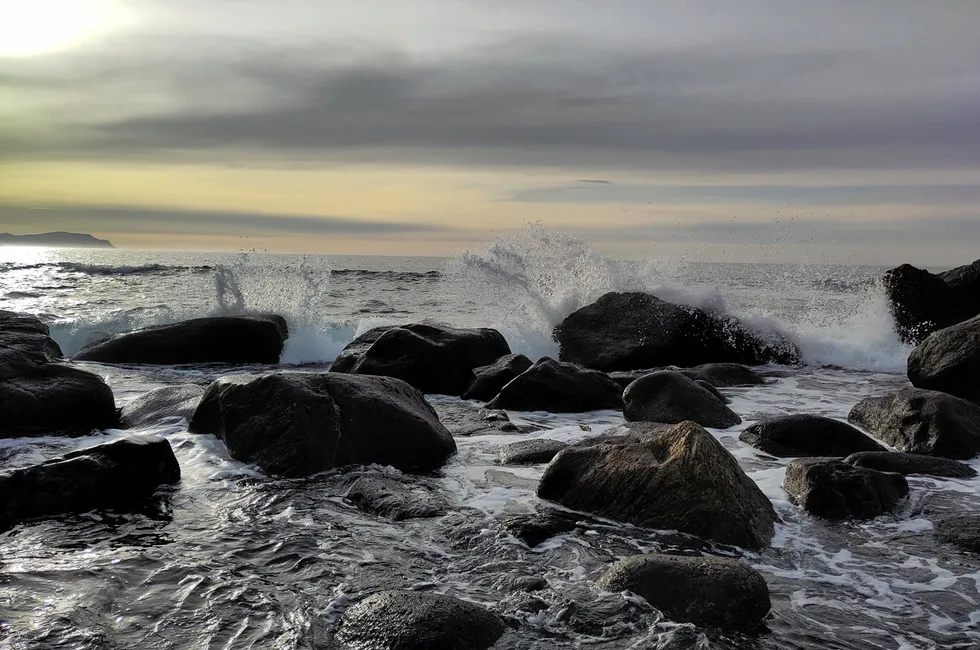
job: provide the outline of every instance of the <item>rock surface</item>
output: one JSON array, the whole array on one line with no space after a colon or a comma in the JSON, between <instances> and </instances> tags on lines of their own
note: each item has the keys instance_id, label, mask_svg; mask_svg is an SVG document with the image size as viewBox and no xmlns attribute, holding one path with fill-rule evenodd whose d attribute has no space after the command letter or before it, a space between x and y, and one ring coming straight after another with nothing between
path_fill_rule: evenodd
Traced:
<instances>
[{"instance_id":1,"label":"rock surface","mask_svg":"<svg viewBox=\"0 0 980 650\"><path fill-rule=\"evenodd\" d=\"M811 514L830 520L859 519L869 519L892 511L901 499L908 495L909 489L906 479L900 474L883 472L849 464L839 459L817 458L794 459L788 466L783 486L792 501Z\"/></svg>"},{"instance_id":2,"label":"rock surface","mask_svg":"<svg viewBox=\"0 0 980 650\"><path fill-rule=\"evenodd\" d=\"M278 364L288 332L285 320L281 317L272 315L252 316L225 316L200 318L123 333L85 347L75 355L74 359L106 363L164 365L212 363L243 364Z\"/></svg>"},{"instance_id":3,"label":"rock surface","mask_svg":"<svg viewBox=\"0 0 980 650\"><path fill-rule=\"evenodd\" d=\"M673 621L729 631L754 632L760 628L771 607L768 586L763 576L744 561L715 557L691 557L652 554L629 557L614 563L595 584L602 589L615 592L629 591L642 597Z\"/></svg>"},{"instance_id":4,"label":"rock surface","mask_svg":"<svg viewBox=\"0 0 980 650\"><path fill-rule=\"evenodd\" d=\"M704 381L717 388L760 385L766 384L765 378L746 366L735 363L708 363L690 368L681 368L677 371L692 379Z\"/></svg>"},{"instance_id":5,"label":"rock surface","mask_svg":"<svg viewBox=\"0 0 980 650\"><path fill-rule=\"evenodd\" d=\"M622 409L622 394L619 385L604 373L579 367L572 364L563 363L544 357L525 372L506 385L496 397L487 404L487 408L527 411L546 411L554 413L574 413L605 409Z\"/></svg>"},{"instance_id":6,"label":"rock surface","mask_svg":"<svg viewBox=\"0 0 980 650\"><path fill-rule=\"evenodd\" d=\"M183 384L171 386L165 386L146 392L122 408L121 415L121 422L124 427L133 428L148 426L156 423L165 418L183 418L190 421L205 391L203 387L193 384Z\"/></svg>"},{"instance_id":7,"label":"rock surface","mask_svg":"<svg viewBox=\"0 0 980 650\"><path fill-rule=\"evenodd\" d=\"M574 444L558 454L547 467L538 487L538 497L560 503L566 507L645 527L676 530L716 542L756 549L768 545L773 536L776 516L770 501L754 482L742 471L734 457L710 434L692 421L673 426L648 424L634 425Z\"/></svg>"},{"instance_id":8,"label":"rock surface","mask_svg":"<svg viewBox=\"0 0 980 650\"><path fill-rule=\"evenodd\" d=\"M738 436L741 441L768 454L779 457L842 457L861 452L885 452L885 448L857 429L843 422L822 416L799 414L769 418L747 428Z\"/></svg>"},{"instance_id":9,"label":"rock surface","mask_svg":"<svg viewBox=\"0 0 980 650\"><path fill-rule=\"evenodd\" d=\"M341 648L355 650L478 650L488 650L507 629L502 618L481 607L446 595L401 591L385 591L371 595L348 609L341 618L335 637Z\"/></svg>"},{"instance_id":10,"label":"rock surface","mask_svg":"<svg viewBox=\"0 0 980 650\"><path fill-rule=\"evenodd\" d=\"M70 513L80 513L95 509L116 509L132 507L152 496L161 485L177 483L180 478L179 466L168 441L162 438L141 436L127 438L73 452L38 465L0 473L0 529L6 529L23 521Z\"/></svg>"},{"instance_id":11,"label":"rock surface","mask_svg":"<svg viewBox=\"0 0 980 650\"><path fill-rule=\"evenodd\" d=\"M916 387L943 392L980 404L980 315L968 320L934 332L927 337L908 356L907 371L910 382Z\"/></svg>"},{"instance_id":12,"label":"rock surface","mask_svg":"<svg viewBox=\"0 0 980 650\"><path fill-rule=\"evenodd\" d=\"M968 401L938 392L915 388L906 388L885 396L866 398L854 406L848 416L849 421L861 427L878 439L902 452L922 454L961 460L968 460L980 453L980 407Z\"/></svg>"},{"instance_id":13,"label":"rock surface","mask_svg":"<svg viewBox=\"0 0 980 650\"><path fill-rule=\"evenodd\" d=\"M213 383L207 390L190 423L190 431L197 433L212 433L224 441L232 457L240 461L255 463L269 474L291 477L305 476L341 466L373 464L390 465L405 472L428 472L439 468L457 449L454 441L422 394L401 380L391 378L324 373L283 372L249 377L227 377Z\"/></svg>"},{"instance_id":14,"label":"rock surface","mask_svg":"<svg viewBox=\"0 0 980 650\"><path fill-rule=\"evenodd\" d=\"M624 416L627 421L643 421L676 424L689 420L706 427L727 428L741 423L741 418L726 406L722 398L680 373L672 371L658 371L641 377L628 386L623 394Z\"/></svg>"},{"instance_id":15,"label":"rock surface","mask_svg":"<svg viewBox=\"0 0 980 650\"><path fill-rule=\"evenodd\" d=\"M554 336L561 346L560 359L607 372L660 367L671 365L689 367L707 363L730 362L752 365L771 363L793 364L799 362L800 354L796 346L784 338L776 335L764 339L750 331L734 318L712 315L696 308L674 305L649 294L612 292L601 297L598 301L571 314L554 329Z\"/></svg>"},{"instance_id":16,"label":"rock surface","mask_svg":"<svg viewBox=\"0 0 980 650\"><path fill-rule=\"evenodd\" d=\"M400 478L376 476L361 476L350 487L346 498L360 510L398 521L417 518L432 518L446 513L447 503L437 492L435 486L407 477Z\"/></svg>"},{"instance_id":17,"label":"rock surface","mask_svg":"<svg viewBox=\"0 0 980 650\"><path fill-rule=\"evenodd\" d=\"M538 438L511 443L501 446L499 454L499 463L503 465L524 465L544 463L548 463L561 451L569 445L560 441L542 438Z\"/></svg>"},{"instance_id":18,"label":"rock surface","mask_svg":"<svg viewBox=\"0 0 980 650\"><path fill-rule=\"evenodd\" d=\"M551 510L540 510L533 514L512 515L503 520L504 529L516 538L525 543L528 547L533 548L558 535L576 530L579 517L573 513Z\"/></svg>"},{"instance_id":19,"label":"rock surface","mask_svg":"<svg viewBox=\"0 0 980 650\"><path fill-rule=\"evenodd\" d=\"M473 369L474 380L463 396L464 399L470 399L486 401L493 399L505 385L530 368L534 364L527 356L519 354L511 354L502 357L492 364Z\"/></svg>"},{"instance_id":20,"label":"rock surface","mask_svg":"<svg viewBox=\"0 0 980 650\"><path fill-rule=\"evenodd\" d=\"M466 392L473 380L473 369L491 364L511 352L503 336L496 330L484 328L476 329L460 329L420 323L371 330L350 343L330 368L331 372L394 377L406 382L425 393L458 396Z\"/></svg>"},{"instance_id":21,"label":"rock surface","mask_svg":"<svg viewBox=\"0 0 980 650\"><path fill-rule=\"evenodd\" d=\"M934 536L938 542L951 545L972 553L980 553L980 515L974 514L962 514L942 518L934 522Z\"/></svg>"},{"instance_id":22,"label":"rock surface","mask_svg":"<svg viewBox=\"0 0 980 650\"><path fill-rule=\"evenodd\" d=\"M892 472L904 475L923 475L939 477L969 479L977 476L976 470L966 464L954 460L938 457L898 452L884 451L880 452L861 452L845 457L844 462L857 466L885 472Z\"/></svg>"},{"instance_id":23,"label":"rock surface","mask_svg":"<svg viewBox=\"0 0 980 650\"><path fill-rule=\"evenodd\" d=\"M980 313L980 259L970 264L936 275L908 264L901 265L887 272L882 280L896 324L896 329L903 341L916 344L934 332L971 318Z\"/></svg>"}]
</instances>

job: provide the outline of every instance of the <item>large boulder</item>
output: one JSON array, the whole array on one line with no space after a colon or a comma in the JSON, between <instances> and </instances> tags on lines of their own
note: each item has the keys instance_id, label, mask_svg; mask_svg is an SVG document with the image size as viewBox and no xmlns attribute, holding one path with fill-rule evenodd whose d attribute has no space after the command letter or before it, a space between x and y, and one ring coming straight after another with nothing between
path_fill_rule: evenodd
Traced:
<instances>
[{"instance_id":1,"label":"large boulder","mask_svg":"<svg viewBox=\"0 0 980 650\"><path fill-rule=\"evenodd\" d=\"M706 427L727 428L741 423L741 418L725 405L723 398L684 375L673 371L658 371L641 377L629 385L623 394L624 416L627 421L644 421L674 424L689 420Z\"/></svg>"},{"instance_id":2,"label":"large boulder","mask_svg":"<svg viewBox=\"0 0 980 650\"><path fill-rule=\"evenodd\" d=\"M270 315L251 316L224 316L200 318L123 333L85 347L74 355L73 359L106 363L164 365L212 363L243 364L278 364L289 331L282 317Z\"/></svg>"},{"instance_id":3,"label":"large boulder","mask_svg":"<svg viewBox=\"0 0 980 650\"><path fill-rule=\"evenodd\" d=\"M885 396L866 398L854 406L848 416L849 421L861 427L883 442L902 452L930 455L962 460L968 460L980 453L980 407L968 401L942 393L916 388L906 388Z\"/></svg>"},{"instance_id":4,"label":"large boulder","mask_svg":"<svg viewBox=\"0 0 980 650\"><path fill-rule=\"evenodd\" d=\"M473 369L474 380L463 395L463 399L470 399L488 401L497 395L504 386L530 368L534 364L529 358L521 354L511 354L502 357L492 364Z\"/></svg>"},{"instance_id":5,"label":"large boulder","mask_svg":"<svg viewBox=\"0 0 980 650\"><path fill-rule=\"evenodd\" d=\"M924 339L912 352L908 358L907 369L909 379L914 386L946 393L980 404L980 315L968 320L934 332Z\"/></svg>"},{"instance_id":6,"label":"large boulder","mask_svg":"<svg viewBox=\"0 0 980 650\"><path fill-rule=\"evenodd\" d=\"M211 433L224 441L233 459L256 464L269 474L291 477L305 476L341 466L374 464L389 465L405 472L425 473L440 468L456 450L455 442L423 395L403 381L394 378L324 373L284 372L253 376L223 378L213 383L207 390L190 423L190 430L195 433Z\"/></svg>"},{"instance_id":7,"label":"large boulder","mask_svg":"<svg viewBox=\"0 0 980 650\"><path fill-rule=\"evenodd\" d=\"M712 362L731 362L752 365L771 363L794 364L800 361L799 349L783 337L774 334L764 337L751 331L735 318L711 314L696 308L672 304L649 294L612 292L603 296L596 302L572 313L555 328L554 335L560 346L560 359L607 372L659 367L671 365L689 367Z\"/></svg>"},{"instance_id":8,"label":"large boulder","mask_svg":"<svg viewBox=\"0 0 980 650\"><path fill-rule=\"evenodd\" d=\"M603 373L578 367L574 364L564 363L545 357L538 361L529 369L507 384L486 407L493 409L508 409L524 411L546 411L556 413L574 413L605 409L622 409L622 392L618 384Z\"/></svg>"},{"instance_id":9,"label":"large boulder","mask_svg":"<svg viewBox=\"0 0 980 650\"><path fill-rule=\"evenodd\" d=\"M369 331L351 342L330 368L331 372L394 377L403 380L425 393L459 396L466 392L473 380L473 370L493 363L510 352L507 342L498 331L486 328L472 329L460 329L421 323L417 323Z\"/></svg>"},{"instance_id":10,"label":"large boulder","mask_svg":"<svg viewBox=\"0 0 980 650\"><path fill-rule=\"evenodd\" d=\"M712 435L692 421L673 426L646 423L633 424L603 435L574 444L558 454L547 467L538 487L538 497L560 503L569 508L644 527L678 530L711 541L756 549L767 546L773 537L776 515L768 498L742 470L737 461Z\"/></svg>"},{"instance_id":11,"label":"large boulder","mask_svg":"<svg viewBox=\"0 0 980 650\"><path fill-rule=\"evenodd\" d=\"M887 272L882 280L895 321L897 332L904 341L917 344L933 332L951 326L980 314L980 259L971 264L953 269L936 275L908 264L902 265Z\"/></svg>"},{"instance_id":12,"label":"large boulder","mask_svg":"<svg viewBox=\"0 0 980 650\"><path fill-rule=\"evenodd\" d=\"M650 554L629 557L612 564L596 583L601 589L616 592L628 591L640 596L673 621L728 631L751 632L759 630L771 607L768 586L763 576L744 561L717 557L690 557L671 555Z\"/></svg>"},{"instance_id":13,"label":"large boulder","mask_svg":"<svg viewBox=\"0 0 980 650\"><path fill-rule=\"evenodd\" d=\"M967 464L950 459L932 456L889 451L872 451L853 454L844 458L844 462L853 465L885 472L892 472L904 475L922 475L949 478L969 479L977 476L977 472Z\"/></svg>"},{"instance_id":14,"label":"large boulder","mask_svg":"<svg viewBox=\"0 0 980 650\"><path fill-rule=\"evenodd\" d=\"M909 491L907 480L900 474L883 472L849 464L839 459L819 458L804 458L791 461L787 468L783 486L792 501L811 514L830 520L859 519L869 519L892 511L901 499L907 496Z\"/></svg>"},{"instance_id":15,"label":"large boulder","mask_svg":"<svg viewBox=\"0 0 980 650\"><path fill-rule=\"evenodd\" d=\"M35 316L0 310L0 380L16 377L39 366L60 360L63 356L61 349L55 341L50 338L48 326Z\"/></svg>"},{"instance_id":16,"label":"large boulder","mask_svg":"<svg viewBox=\"0 0 980 650\"><path fill-rule=\"evenodd\" d=\"M934 536L938 542L951 545L972 553L980 553L980 515L974 514L960 514L941 518L934 522Z\"/></svg>"},{"instance_id":17,"label":"large boulder","mask_svg":"<svg viewBox=\"0 0 980 650\"><path fill-rule=\"evenodd\" d=\"M193 384L182 384L171 386L164 386L145 393L123 407L121 413L121 422L124 427L133 428L142 427L154 424L166 418L182 418L190 421L205 391L203 387Z\"/></svg>"},{"instance_id":18,"label":"large boulder","mask_svg":"<svg viewBox=\"0 0 980 650\"><path fill-rule=\"evenodd\" d=\"M837 456L841 457L860 452L885 452L885 448L857 429L844 422L825 417L805 414L797 414L770 418L746 428L738 437L741 441L768 454L779 457L826 457Z\"/></svg>"},{"instance_id":19,"label":"large boulder","mask_svg":"<svg viewBox=\"0 0 980 650\"><path fill-rule=\"evenodd\" d=\"M486 650L495 644L507 628L502 618L480 606L440 594L403 591L386 591L373 594L349 608L342 617L334 637L342 649L401 650Z\"/></svg>"},{"instance_id":20,"label":"large boulder","mask_svg":"<svg viewBox=\"0 0 980 650\"><path fill-rule=\"evenodd\" d=\"M162 438L148 436L127 438L73 452L38 465L0 473L0 529L6 529L23 521L69 513L80 513L95 509L119 509L137 506L155 493L161 485L177 483L180 478L179 466L168 441Z\"/></svg>"}]
</instances>

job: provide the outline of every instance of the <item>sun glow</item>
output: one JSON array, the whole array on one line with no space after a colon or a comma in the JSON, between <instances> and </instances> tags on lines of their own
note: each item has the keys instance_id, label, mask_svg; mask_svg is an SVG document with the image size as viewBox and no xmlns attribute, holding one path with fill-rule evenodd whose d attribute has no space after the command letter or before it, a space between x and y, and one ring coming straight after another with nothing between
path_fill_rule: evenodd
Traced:
<instances>
[{"instance_id":1,"label":"sun glow","mask_svg":"<svg viewBox=\"0 0 980 650\"><path fill-rule=\"evenodd\" d=\"M0 56L32 56L66 49L97 36L118 25L124 15L119 3L109 0L0 0Z\"/></svg>"}]
</instances>

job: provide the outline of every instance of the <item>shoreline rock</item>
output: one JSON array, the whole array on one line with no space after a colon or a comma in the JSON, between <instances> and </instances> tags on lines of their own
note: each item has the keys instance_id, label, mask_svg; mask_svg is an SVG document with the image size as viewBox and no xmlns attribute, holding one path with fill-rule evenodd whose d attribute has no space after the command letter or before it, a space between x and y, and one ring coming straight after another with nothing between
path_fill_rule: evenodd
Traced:
<instances>
[{"instance_id":1,"label":"shoreline rock","mask_svg":"<svg viewBox=\"0 0 980 650\"><path fill-rule=\"evenodd\" d=\"M507 409L523 411L545 411L553 413L576 413L607 409L618 410L622 408L622 392L617 383L601 372L578 367L573 364L562 363L546 357L538 361L533 366L510 382L485 406L490 409Z\"/></svg>"},{"instance_id":2,"label":"shoreline rock","mask_svg":"<svg viewBox=\"0 0 980 650\"><path fill-rule=\"evenodd\" d=\"M909 494L909 486L904 476L894 473L888 473L849 464L839 459L827 458L802 458L794 460L788 465L783 486L792 502L811 514L830 520L869 519L891 512L900 501Z\"/></svg>"},{"instance_id":3,"label":"shoreline rock","mask_svg":"<svg viewBox=\"0 0 980 650\"><path fill-rule=\"evenodd\" d=\"M886 452L885 448L859 430L844 422L825 417L805 414L796 414L769 418L748 427L739 436L739 440L767 454L778 457L844 457L860 452Z\"/></svg>"},{"instance_id":4,"label":"shoreline rock","mask_svg":"<svg viewBox=\"0 0 980 650\"><path fill-rule=\"evenodd\" d=\"M907 374L910 381L915 387L942 392L980 404L980 315L932 333L909 354L907 364Z\"/></svg>"},{"instance_id":5,"label":"shoreline rock","mask_svg":"<svg viewBox=\"0 0 980 650\"><path fill-rule=\"evenodd\" d=\"M724 398L678 372L670 371L658 371L643 376L629 385L623 394L624 416L627 421L642 421L675 424L690 420L704 427L717 428L728 428L741 423L741 418L725 405Z\"/></svg>"}]
</instances>

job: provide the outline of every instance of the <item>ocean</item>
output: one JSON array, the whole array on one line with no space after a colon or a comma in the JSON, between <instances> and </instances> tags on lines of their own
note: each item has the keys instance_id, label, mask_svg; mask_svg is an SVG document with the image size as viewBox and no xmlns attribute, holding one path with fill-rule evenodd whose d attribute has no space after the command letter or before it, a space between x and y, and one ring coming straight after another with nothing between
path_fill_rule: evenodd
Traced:
<instances>
[{"instance_id":1,"label":"ocean","mask_svg":"<svg viewBox=\"0 0 980 650\"><path fill-rule=\"evenodd\" d=\"M323 369L355 335L377 325L427 320L461 326L496 326L514 350L535 358L558 355L550 331L564 316L611 290L646 290L668 300L733 314L758 329L782 332L801 347L805 366L762 368L775 380L764 386L724 389L744 424L713 432L772 501L781 519L771 548L741 554L767 578L773 600L768 633L754 640L699 637L693 642L635 598L598 592L590 585L613 559L670 547L672 536L607 521L556 537L530 550L503 529L503 518L536 509L535 488L544 466L504 468L495 463L498 449L518 435L458 437L459 453L435 480L453 504L447 516L394 523L359 511L344 500L340 486L345 470L300 480L278 480L229 458L220 440L188 433L183 420L142 430L169 438L184 477L152 510L128 515L89 514L25 524L0 535L0 648L178 648L182 649L321 648L348 604L382 587L426 589L478 602L517 621L497 648L856 648L974 648L980 646L980 559L938 546L931 536L933 519L953 509L980 509L980 480L909 478L911 497L893 514L866 522L828 524L800 512L781 487L787 461L770 459L737 440L741 430L769 414L809 413L844 419L857 400L908 385L904 373L909 347L897 339L879 279L885 269L867 266L710 263L672 260L618 261L605 259L581 242L550 231L491 242L486 249L449 259L427 258L0 248L0 308L39 314L67 355L108 334L204 315L269 312L287 317L291 333L280 363L304 370ZM189 382L205 384L217 376L257 368L113 366L84 364L109 382L119 406L157 386ZM511 419L543 427L526 436L572 441L599 434L623 421L618 412L602 411L579 415L511 412ZM0 441L0 468L17 467L130 433L109 431L79 439L45 438ZM502 574L539 576L549 583L529 609L526 595L499 589ZM454 398L429 397L436 404L477 408ZM391 468L369 467L356 472L386 474Z\"/></svg>"}]
</instances>

